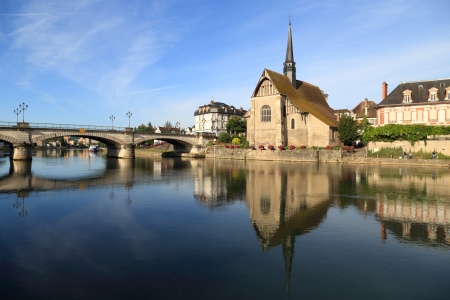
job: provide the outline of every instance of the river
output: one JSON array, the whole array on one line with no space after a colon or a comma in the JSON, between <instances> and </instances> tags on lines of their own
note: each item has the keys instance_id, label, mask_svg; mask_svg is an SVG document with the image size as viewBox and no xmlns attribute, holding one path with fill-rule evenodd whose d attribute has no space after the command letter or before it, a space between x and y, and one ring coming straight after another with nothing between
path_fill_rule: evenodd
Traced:
<instances>
[{"instance_id":1,"label":"river","mask_svg":"<svg viewBox=\"0 0 450 300\"><path fill-rule=\"evenodd\" d=\"M91 155L86 151L69 151L52 150L34 153L32 162L10 161L8 157L0 157L0 299L297 299L448 299L448 280L450 273L450 172L447 168L435 169L410 167L351 166L343 164L292 163L198 159L164 158L108 159L100 153Z\"/></svg>"}]
</instances>

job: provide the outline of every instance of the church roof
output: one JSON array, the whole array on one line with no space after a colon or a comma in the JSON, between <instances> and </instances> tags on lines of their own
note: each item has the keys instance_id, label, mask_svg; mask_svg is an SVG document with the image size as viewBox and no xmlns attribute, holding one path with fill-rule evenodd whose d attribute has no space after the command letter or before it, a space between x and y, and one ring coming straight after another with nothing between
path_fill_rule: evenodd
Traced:
<instances>
[{"instance_id":1,"label":"church roof","mask_svg":"<svg viewBox=\"0 0 450 300\"><path fill-rule=\"evenodd\" d=\"M264 75L270 79L280 93L288 97L291 102L299 109L303 112L308 112L329 126L334 127L338 127L338 123L332 110L329 106L320 88L307 82L297 80L297 89L294 88L287 76L267 69L265 69L265 73Z\"/></svg>"},{"instance_id":2,"label":"church roof","mask_svg":"<svg viewBox=\"0 0 450 300\"><path fill-rule=\"evenodd\" d=\"M442 79L422 81L415 81L402 83L397 86L387 97L378 104L378 106L403 105L412 105L420 103L421 104L427 103L430 104L439 104L440 101L444 101L446 88L450 86L450 78ZM437 96L438 100L433 102L428 101L428 90L432 88L438 88ZM409 89L412 93L412 103L403 103L403 92Z\"/></svg>"}]
</instances>

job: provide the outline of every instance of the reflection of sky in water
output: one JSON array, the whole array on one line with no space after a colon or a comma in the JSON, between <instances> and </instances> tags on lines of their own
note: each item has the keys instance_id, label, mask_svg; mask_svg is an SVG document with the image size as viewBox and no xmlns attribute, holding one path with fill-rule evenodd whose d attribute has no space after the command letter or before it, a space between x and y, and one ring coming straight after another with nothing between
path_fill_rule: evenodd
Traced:
<instances>
[{"instance_id":1,"label":"reflection of sky in water","mask_svg":"<svg viewBox=\"0 0 450 300\"><path fill-rule=\"evenodd\" d=\"M73 180L87 178L93 178L101 176L105 171L105 160L104 156L96 155L90 155L85 157L78 157L74 156L66 157L53 157L49 158L33 157L32 164L32 171L34 176L48 179Z\"/></svg>"}]
</instances>

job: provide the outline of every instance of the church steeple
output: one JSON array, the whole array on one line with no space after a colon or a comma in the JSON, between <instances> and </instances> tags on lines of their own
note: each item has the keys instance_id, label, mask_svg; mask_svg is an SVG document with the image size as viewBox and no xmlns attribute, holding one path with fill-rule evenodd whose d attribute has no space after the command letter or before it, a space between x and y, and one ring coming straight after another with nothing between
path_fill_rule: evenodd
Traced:
<instances>
[{"instance_id":1,"label":"church steeple","mask_svg":"<svg viewBox=\"0 0 450 300\"><path fill-rule=\"evenodd\" d=\"M291 23L289 20L288 38L286 55L286 59L284 63L284 67L283 71L285 76L287 76L294 87L295 88L297 88L296 83L296 69L294 59L293 51L292 38L291 27Z\"/></svg>"}]
</instances>

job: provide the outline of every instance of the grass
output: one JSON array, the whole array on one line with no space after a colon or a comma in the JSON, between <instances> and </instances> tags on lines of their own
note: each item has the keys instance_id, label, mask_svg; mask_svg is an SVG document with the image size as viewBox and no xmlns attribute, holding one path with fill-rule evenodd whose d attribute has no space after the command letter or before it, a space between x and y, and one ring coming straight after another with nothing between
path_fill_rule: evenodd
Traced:
<instances>
[{"instance_id":1,"label":"grass","mask_svg":"<svg viewBox=\"0 0 450 300\"><path fill-rule=\"evenodd\" d=\"M390 147L386 148L382 148L375 152L373 150L369 150L368 153L368 157L383 158L396 158L403 157L404 150L408 155L411 153L413 158L427 159L431 159L432 155L432 152L428 152L420 150L421 151L415 152L409 152L408 149L403 150L403 148L399 147ZM450 160L450 156L447 156L440 152L436 152L437 159L441 159Z\"/></svg>"}]
</instances>

